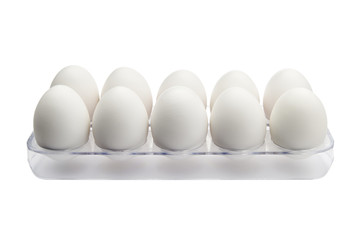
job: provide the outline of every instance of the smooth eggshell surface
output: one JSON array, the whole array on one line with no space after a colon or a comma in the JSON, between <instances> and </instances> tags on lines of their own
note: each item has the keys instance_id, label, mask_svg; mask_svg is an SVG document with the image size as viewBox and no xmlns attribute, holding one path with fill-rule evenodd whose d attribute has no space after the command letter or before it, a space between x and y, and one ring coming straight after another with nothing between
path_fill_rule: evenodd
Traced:
<instances>
[{"instance_id":1,"label":"smooth eggshell surface","mask_svg":"<svg viewBox=\"0 0 360 240\"><path fill-rule=\"evenodd\" d=\"M97 103L99 100L99 93L97 85L94 79L89 72L85 69L79 66L73 65L64 68L56 75L50 87L57 85L65 85L75 90L80 96L83 100L88 110L89 115L92 120L93 113Z\"/></svg>"},{"instance_id":2,"label":"smooth eggshell surface","mask_svg":"<svg viewBox=\"0 0 360 240\"><path fill-rule=\"evenodd\" d=\"M239 87L243 88L253 94L255 98L259 101L259 95L257 87L247 74L244 73L240 71L230 71L221 77L219 81L216 84L211 95L210 106L211 110L216 100L221 93L225 90L232 87Z\"/></svg>"},{"instance_id":3,"label":"smooth eggshell surface","mask_svg":"<svg viewBox=\"0 0 360 240\"><path fill-rule=\"evenodd\" d=\"M134 91L141 99L147 111L149 118L151 113L153 104L152 96L150 88L147 82L143 76L139 73L131 68L122 67L116 69L110 74L105 83L102 90L102 96L110 89L117 86L121 86L126 87Z\"/></svg>"},{"instance_id":4,"label":"smooth eggshell surface","mask_svg":"<svg viewBox=\"0 0 360 240\"><path fill-rule=\"evenodd\" d=\"M169 75L163 82L158 92L157 98L166 90L171 87L178 86L182 86L187 87L191 89L199 96L202 101L206 109L207 103L207 98L205 89L202 83L198 77L193 73L191 71L185 70L178 70Z\"/></svg>"},{"instance_id":5,"label":"smooth eggshell surface","mask_svg":"<svg viewBox=\"0 0 360 240\"><path fill-rule=\"evenodd\" d=\"M224 91L220 95L214 105L211 113L210 126L212 138L215 144L223 148L233 150L244 150L256 147L260 145L264 142L266 131L266 119L262 108L257 99L248 91L242 88L236 87L232 87Z\"/></svg>"},{"instance_id":6,"label":"smooth eggshell surface","mask_svg":"<svg viewBox=\"0 0 360 240\"><path fill-rule=\"evenodd\" d=\"M98 146L105 149L115 150L125 150L135 148L145 143L147 138L148 128L148 114L142 101L136 93L128 88L117 86L119 87L114 87L109 90L103 95L96 108L94 114L92 126L95 141Z\"/></svg>"},{"instance_id":7,"label":"smooth eggshell surface","mask_svg":"<svg viewBox=\"0 0 360 240\"><path fill-rule=\"evenodd\" d=\"M327 119L325 110L323 104L313 92L307 89L301 88L296 88L287 91L281 96L275 104L270 119L270 125L271 137L274 143L286 149L299 150L310 149L318 146L323 143L327 132Z\"/></svg>"},{"instance_id":8,"label":"smooth eggshell surface","mask_svg":"<svg viewBox=\"0 0 360 240\"><path fill-rule=\"evenodd\" d=\"M34 116L34 133L37 144L44 148L58 150L72 149L80 146L84 144L88 141L90 125L90 120L87 108L81 98L72 88L63 85L59 85L51 88L42 96L36 108Z\"/></svg>"},{"instance_id":9,"label":"smooth eggshell surface","mask_svg":"<svg viewBox=\"0 0 360 240\"><path fill-rule=\"evenodd\" d=\"M263 104L265 113L267 118L270 119L271 112L275 103L281 95L289 89L302 87L307 89L312 90L310 85L304 76L299 72L293 69L285 69L276 73L270 80L267 85L264 93Z\"/></svg>"},{"instance_id":10,"label":"smooth eggshell surface","mask_svg":"<svg viewBox=\"0 0 360 240\"><path fill-rule=\"evenodd\" d=\"M202 101L194 91L186 87L178 86L167 89L161 94L156 103L151 118L151 125L152 133L155 144L164 149L176 151L186 150L195 148L201 145L205 141L208 127L207 114Z\"/></svg>"}]
</instances>

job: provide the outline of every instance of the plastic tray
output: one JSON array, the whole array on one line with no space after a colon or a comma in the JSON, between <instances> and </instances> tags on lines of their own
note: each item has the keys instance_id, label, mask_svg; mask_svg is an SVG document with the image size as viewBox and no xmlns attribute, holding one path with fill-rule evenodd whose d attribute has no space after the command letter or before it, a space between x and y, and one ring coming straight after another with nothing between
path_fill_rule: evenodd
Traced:
<instances>
[{"instance_id":1,"label":"plastic tray","mask_svg":"<svg viewBox=\"0 0 360 240\"><path fill-rule=\"evenodd\" d=\"M95 143L91 131L88 143L81 147L73 150L59 151L50 150L39 147L32 133L27 142L28 152L28 161L33 172L37 177L45 179L314 179L322 177L327 173L334 159L333 152L334 141L329 131L323 144L317 148L301 151L293 151L282 148L272 143L268 127L264 144L255 149L243 151L231 151L219 148L212 142L210 133L206 138L206 142L198 148L189 151L175 152L164 150L156 146L153 142L151 132L149 131L147 142L139 148L129 151L110 151L99 148Z\"/></svg>"}]
</instances>

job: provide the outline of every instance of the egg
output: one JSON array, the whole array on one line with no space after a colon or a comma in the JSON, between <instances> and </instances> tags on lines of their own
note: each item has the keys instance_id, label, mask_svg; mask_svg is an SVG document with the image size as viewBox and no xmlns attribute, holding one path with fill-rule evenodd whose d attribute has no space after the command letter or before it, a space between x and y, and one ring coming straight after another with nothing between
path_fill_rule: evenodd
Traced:
<instances>
[{"instance_id":1,"label":"egg","mask_svg":"<svg viewBox=\"0 0 360 240\"><path fill-rule=\"evenodd\" d=\"M275 104L270 119L270 126L271 138L274 143L284 148L294 150L301 150L310 149L318 146L323 143L327 133L327 119L325 110L323 105L316 95L310 90L303 88L295 88L285 92L283 95L281 95Z\"/></svg>"},{"instance_id":2,"label":"egg","mask_svg":"<svg viewBox=\"0 0 360 240\"><path fill-rule=\"evenodd\" d=\"M145 143L147 138L148 130L148 117L146 109L140 97L133 91L128 88L118 86L110 89L103 95L96 108L94 114L92 126L93 134L96 145L102 148L116 151L120 151L135 148Z\"/></svg>"},{"instance_id":3,"label":"egg","mask_svg":"<svg viewBox=\"0 0 360 240\"><path fill-rule=\"evenodd\" d=\"M266 119L263 110L256 97L246 89L238 87L231 87L222 92L217 99L214 105L211 113L210 124L211 135L214 143L220 147L231 150L244 150L260 146L264 141L266 130Z\"/></svg>"},{"instance_id":4,"label":"egg","mask_svg":"<svg viewBox=\"0 0 360 240\"><path fill-rule=\"evenodd\" d=\"M307 89L312 90L310 85L304 76L299 72L293 69L285 69L276 73L270 80L267 85L264 93L263 104L265 113L267 118L269 119L274 105L278 98L285 92L290 89L302 87Z\"/></svg>"},{"instance_id":5,"label":"egg","mask_svg":"<svg viewBox=\"0 0 360 240\"><path fill-rule=\"evenodd\" d=\"M80 96L71 88L63 85L59 85L51 88L42 96L36 108L34 115L34 133L37 144L44 148L58 150L72 149L83 145L88 141L90 125L90 120L87 108Z\"/></svg>"},{"instance_id":6,"label":"egg","mask_svg":"<svg viewBox=\"0 0 360 240\"><path fill-rule=\"evenodd\" d=\"M256 86L249 76L244 73L240 71L230 71L221 77L216 84L213 90L210 102L210 108L212 109L213 106L216 100L221 93L225 90L231 87L240 87L245 89L255 96L254 97L259 101L259 95L258 90Z\"/></svg>"},{"instance_id":7,"label":"egg","mask_svg":"<svg viewBox=\"0 0 360 240\"><path fill-rule=\"evenodd\" d=\"M195 74L190 71L186 70L178 70L169 75L163 82L158 92L157 98L167 89L174 86L182 86L187 87L191 89L199 96L203 103L206 109L207 103L207 98L204 86L200 80Z\"/></svg>"},{"instance_id":8,"label":"egg","mask_svg":"<svg viewBox=\"0 0 360 240\"><path fill-rule=\"evenodd\" d=\"M174 151L179 151L191 149L198 147L204 143L207 133L208 126L207 119L207 114L202 101L194 91L186 87L181 86L177 86L169 88L160 95L154 107L151 119L151 126L154 143L161 148Z\"/></svg>"},{"instance_id":9,"label":"egg","mask_svg":"<svg viewBox=\"0 0 360 240\"><path fill-rule=\"evenodd\" d=\"M85 69L79 66L74 65L70 65L62 69L55 77L51 84L51 87L58 85L65 85L75 90L80 96L84 102L88 110L89 115L91 120L93 115L94 110L99 99L99 93L97 85L94 79L89 72Z\"/></svg>"},{"instance_id":10,"label":"egg","mask_svg":"<svg viewBox=\"0 0 360 240\"><path fill-rule=\"evenodd\" d=\"M121 86L126 87L130 89L136 93L141 99L147 111L149 118L151 113L153 104L151 91L149 86L147 82L143 76L139 73L131 68L122 67L116 69L110 74L105 83L102 90L102 96L110 89L116 86Z\"/></svg>"}]
</instances>

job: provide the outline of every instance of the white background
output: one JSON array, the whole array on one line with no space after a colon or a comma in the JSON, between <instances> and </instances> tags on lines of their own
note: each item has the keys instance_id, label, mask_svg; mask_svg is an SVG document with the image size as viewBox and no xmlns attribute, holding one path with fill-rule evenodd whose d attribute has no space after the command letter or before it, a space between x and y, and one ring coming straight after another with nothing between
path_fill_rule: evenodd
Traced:
<instances>
[{"instance_id":1,"label":"white background","mask_svg":"<svg viewBox=\"0 0 360 240\"><path fill-rule=\"evenodd\" d=\"M1 110L0 219L0 239L266 239L360 239L360 204L359 113L360 22L360 8L355 1L223 1L97 1L0 1L0 52ZM335 139L335 161L328 174L320 180L308 181L58 181L40 180L33 175L27 163L26 141L32 130L33 112L39 99L48 88L55 74L63 67L70 64L78 64L88 69L96 79L100 90L106 78L115 67L128 66L137 70L147 78L155 95L163 79L172 71L183 68L194 71L203 81L209 95L215 83L223 73L233 69L241 70L250 75L262 94L266 83L275 72L286 67L296 68L305 75L326 107L330 129Z\"/></svg>"}]
</instances>

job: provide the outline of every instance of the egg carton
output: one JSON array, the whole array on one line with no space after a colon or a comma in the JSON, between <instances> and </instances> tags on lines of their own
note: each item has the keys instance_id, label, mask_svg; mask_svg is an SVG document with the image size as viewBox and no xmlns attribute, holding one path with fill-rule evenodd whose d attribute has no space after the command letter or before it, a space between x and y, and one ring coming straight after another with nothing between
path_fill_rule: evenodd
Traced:
<instances>
[{"instance_id":1,"label":"egg carton","mask_svg":"<svg viewBox=\"0 0 360 240\"><path fill-rule=\"evenodd\" d=\"M91 130L88 143L76 149L62 151L50 150L42 148L37 145L33 132L27 142L29 165L36 176L43 179L150 179L252 179L315 179L323 177L331 167L334 157L333 152L334 140L328 130L324 143L314 149L297 151L284 149L271 142L269 127L267 127L265 140L262 145L254 149L239 151L231 151L220 148L214 144L209 131L205 142L198 148L181 152L164 150L154 144L150 128L146 143L136 149L124 151L112 151L101 149L96 145Z\"/></svg>"}]
</instances>

